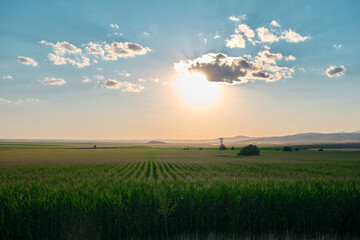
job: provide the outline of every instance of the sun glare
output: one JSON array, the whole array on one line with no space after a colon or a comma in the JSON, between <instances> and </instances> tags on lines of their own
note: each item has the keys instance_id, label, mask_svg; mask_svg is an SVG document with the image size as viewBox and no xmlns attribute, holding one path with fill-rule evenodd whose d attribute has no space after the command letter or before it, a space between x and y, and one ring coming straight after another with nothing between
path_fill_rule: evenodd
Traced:
<instances>
[{"instance_id":1,"label":"sun glare","mask_svg":"<svg viewBox=\"0 0 360 240\"><path fill-rule=\"evenodd\" d=\"M204 106L209 105L216 102L220 97L221 90L220 86L213 82L209 82L203 74L199 73L194 73L186 72L175 80L175 86L176 90L181 97L185 100L189 102L194 105L200 106Z\"/></svg>"}]
</instances>

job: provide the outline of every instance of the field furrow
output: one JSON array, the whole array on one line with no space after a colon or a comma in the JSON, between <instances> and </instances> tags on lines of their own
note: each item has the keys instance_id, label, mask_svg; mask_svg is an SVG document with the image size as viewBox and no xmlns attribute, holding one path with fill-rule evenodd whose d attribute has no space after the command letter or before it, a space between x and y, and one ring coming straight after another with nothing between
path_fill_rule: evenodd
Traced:
<instances>
[{"instance_id":1,"label":"field furrow","mask_svg":"<svg viewBox=\"0 0 360 240\"><path fill-rule=\"evenodd\" d=\"M136 172L134 178L137 179L139 178L144 170L146 165L146 161L142 161L144 162L141 162L141 164L139 168Z\"/></svg>"}]
</instances>

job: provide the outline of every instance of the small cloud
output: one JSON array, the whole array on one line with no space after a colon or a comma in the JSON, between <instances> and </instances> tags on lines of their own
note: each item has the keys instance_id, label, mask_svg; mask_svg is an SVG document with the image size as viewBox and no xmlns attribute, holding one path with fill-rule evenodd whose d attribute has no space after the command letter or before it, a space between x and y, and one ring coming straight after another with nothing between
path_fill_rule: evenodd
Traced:
<instances>
[{"instance_id":1,"label":"small cloud","mask_svg":"<svg viewBox=\"0 0 360 240\"><path fill-rule=\"evenodd\" d=\"M264 49L269 50L271 49L270 46L264 45L264 47L263 45Z\"/></svg>"},{"instance_id":2,"label":"small cloud","mask_svg":"<svg viewBox=\"0 0 360 240\"><path fill-rule=\"evenodd\" d=\"M215 39L219 39L221 37L218 32L216 32L214 38Z\"/></svg>"},{"instance_id":3,"label":"small cloud","mask_svg":"<svg viewBox=\"0 0 360 240\"><path fill-rule=\"evenodd\" d=\"M105 79L104 78L104 76L100 75L96 75L94 76L93 77L99 80Z\"/></svg>"},{"instance_id":4,"label":"small cloud","mask_svg":"<svg viewBox=\"0 0 360 240\"><path fill-rule=\"evenodd\" d=\"M130 73L124 72L125 71L118 73L118 75L126 77L129 77L130 75Z\"/></svg>"},{"instance_id":5,"label":"small cloud","mask_svg":"<svg viewBox=\"0 0 360 240\"><path fill-rule=\"evenodd\" d=\"M164 80L163 84L166 85L169 83L165 81Z\"/></svg>"},{"instance_id":6,"label":"small cloud","mask_svg":"<svg viewBox=\"0 0 360 240\"><path fill-rule=\"evenodd\" d=\"M5 103L9 104L12 102L8 100L3 98L0 98L0 103Z\"/></svg>"},{"instance_id":7,"label":"small cloud","mask_svg":"<svg viewBox=\"0 0 360 240\"><path fill-rule=\"evenodd\" d=\"M76 47L76 46L65 41L61 42L53 43L43 40L39 42L42 43L40 44L47 46L51 46L56 54L59 55L63 55L66 53L77 54L82 52L82 50L81 49Z\"/></svg>"},{"instance_id":8,"label":"small cloud","mask_svg":"<svg viewBox=\"0 0 360 240\"><path fill-rule=\"evenodd\" d=\"M148 80L141 78L139 78L138 81L141 82L146 82Z\"/></svg>"},{"instance_id":9,"label":"small cloud","mask_svg":"<svg viewBox=\"0 0 360 240\"><path fill-rule=\"evenodd\" d=\"M93 59L93 62L96 64L99 62L95 59Z\"/></svg>"},{"instance_id":10,"label":"small cloud","mask_svg":"<svg viewBox=\"0 0 360 240\"><path fill-rule=\"evenodd\" d=\"M255 42L251 39L255 37L255 33L250 27L245 24L241 24L235 29L235 33L240 34L238 33L243 33L247 38L249 41L253 43L254 46L255 44Z\"/></svg>"},{"instance_id":11,"label":"small cloud","mask_svg":"<svg viewBox=\"0 0 360 240\"><path fill-rule=\"evenodd\" d=\"M119 26L116 24L110 24L110 27L113 28L119 29Z\"/></svg>"},{"instance_id":12,"label":"small cloud","mask_svg":"<svg viewBox=\"0 0 360 240\"><path fill-rule=\"evenodd\" d=\"M93 43L94 42L90 42L86 45L88 45L85 49L89 54L98 55L104 55L105 52L101 44Z\"/></svg>"},{"instance_id":13,"label":"small cloud","mask_svg":"<svg viewBox=\"0 0 360 240\"><path fill-rule=\"evenodd\" d=\"M34 67L38 66L38 62L31 58L22 56L18 56L17 61L18 59L18 62L22 64L36 66Z\"/></svg>"},{"instance_id":14,"label":"small cloud","mask_svg":"<svg viewBox=\"0 0 360 240\"><path fill-rule=\"evenodd\" d=\"M99 67L100 68L97 68L98 71L102 71L103 69Z\"/></svg>"},{"instance_id":15,"label":"small cloud","mask_svg":"<svg viewBox=\"0 0 360 240\"><path fill-rule=\"evenodd\" d=\"M203 40L205 44L207 43L207 39L205 37Z\"/></svg>"},{"instance_id":16,"label":"small cloud","mask_svg":"<svg viewBox=\"0 0 360 240\"><path fill-rule=\"evenodd\" d=\"M276 27L281 27L279 23L277 21L273 20L270 24L271 26Z\"/></svg>"},{"instance_id":17,"label":"small cloud","mask_svg":"<svg viewBox=\"0 0 360 240\"><path fill-rule=\"evenodd\" d=\"M234 16L230 16L229 19L229 20L234 22L238 22L241 20L239 18Z\"/></svg>"},{"instance_id":18,"label":"small cloud","mask_svg":"<svg viewBox=\"0 0 360 240\"><path fill-rule=\"evenodd\" d=\"M90 78L86 77L84 77L84 80L83 78L82 82L87 83L91 82Z\"/></svg>"},{"instance_id":19,"label":"small cloud","mask_svg":"<svg viewBox=\"0 0 360 240\"><path fill-rule=\"evenodd\" d=\"M292 61L296 60L296 57L295 57L291 55L287 56L285 58L286 61Z\"/></svg>"},{"instance_id":20,"label":"small cloud","mask_svg":"<svg viewBox=\"0 0 360 240\"><path fill-rule=\"evenodd\" d=\"M14 103L18 105L24 102L22 99L20 99L15 102Z\"/></svg>"},{"instance_id":21,"label":"small cloud","mask_svg":"<svg viewBox=\"0 0 360 240\"><path fill-rule=\"evenodd\" d=\"M338 49L342 48L342 45L340 44L334 44L333 47Z\"/></svg>"},{"instance_id":22,"label":"small cloud","mask_svg":"<svg viewBox=\"0 0 360 240\"><path fill-rule=\"evenodd\" d=\"M150 81L159 82L161 80L158 78L149 78Z\"/></svg>"},{"instance_id":23,"label":"small cloud","mask_svg":"<svg viewBox=\"0 0 360 240\"><path fill-rule=\"evenodd\" d=\"M75 59L67 58L51 53L49 54L48 55L48 60L56 65L63 65L68 63L78 68L82 68L90 65L90 59L86 57L77 58Z\"/></svg>"},{"instance_id":24,"label":"small cloud","mask_svg":"<svg viewBox=\"0 0 360 240\"><path fill-rule=\"evenodd\" d=\"M245 40L241 34L234 34L230 36L231 38L232 39L227 39L225 40L226 44L226 47L231 48L245 48L246 45Z\"/></svg>"},{"instance_id":25,"label":"small cloud","mask_svg":"<svg viewBox=\"0 0 360 240\"><path fill-rule=\"evenodd\" d=\"M271 53L267 50L263 50L265 51L261 51L258 53L258 57L256 57L256 61L270 63L275 65L277 60L281 60L283 57L281 53Z\"/></svg>"},{"instance_id":26,"label":"small cloud","mask_svg":"<svg viewBox=\"0 0 360 240\"><path fill-rule=\"evenodd\" d=\"M13 79L13 76L8 74L9 75L5 75L4 74L3 79Z\"/></svg>"},{"instance_id":27,"label":"small cloud","mask_svg":"<svg viewBox=\"0 0 360 240\"><path fill-rule=\"evenodd\" d=\"M150 33L144 31L143 34L143 35L147 37L150 36Z\"/></svg>"},{"instance_id":28,"label":"small cloud","mask_svg":"<svg viewBox=\"0 0 360 240\"><path fill-rule=\"evenodd\" d=\"M329 77L337 77L341 76L345 74L346 69L343 65L341 66L330 66L326 71L326 75Z\"/></svg>"},{"instance_id":29,"label":"small cloud","mask_svg":"<svg viewBox=\"0 0 360 240\"><path fill-rule=\"evenodd\" d=\"M264 27L259 27L261 28L257 28L256 30L261 41L262 42L270 42L268 43L278 42L279 40L279 38L275 35L269 31L270 30Z\"/></svg>"},{"instance_id":30,"label":"small cloud","mask_svg":"<svg viewBox=\"0 0 360 240\"><path fill-rule=\"evenodd\" d=\"M108 80L101 82L101 85L107 88L114 89L119 89L123 92L140 92L144 90L145 88L144 86L136 84L126 81L123 82L111 79L108 79Z\"/></svg>"},{"instance_id":31,"label":"small cloud","mask_svg":"<svg viewBox=\"0 0 360 240\"><path fill-rule=\"evenodd\" d=\"M302 36L291 29L283 31L281 36L280 37L281 39L285 39L288 42L292 42L296 43L304 41L311 38L309 37L311 36Z\"/></svg>"},{"instance_id":32,"label":"small cloud","mask_svg":"<svg viewBox=\"0 0 360 240\"><path fill-rule=\"evenodd\" d=\"M36 98L29 98L25 100L28 102L32 102L36 103L40 102L40 100Z\"/></svg>"},{"instance_id":33,"label":"small cloud","mask_svg":"<svg viewBox=\"0 0 360 240\"><path fill-rule=\"evenodd\" d=\"M118 58L134 57L137 55L143 55L147 53L148 52L152 51L150 48L141 46L140 44L129 42L114 42L110 44L112 45L105 44L105 48L108 54L102 58L105 60L115 60Z\"/></svg>"},{"instance_id":34,"label":"small cloud","mask_svg":"<svg viewBox=\"0 0 360 240\"><path fill-rule=\"evenodd\" d=\"M66 84L66 81L64 79L60 78L51 78L47 77L42 81L40 82L46 85L62 85Z\"/></svg>"}]
</instances>

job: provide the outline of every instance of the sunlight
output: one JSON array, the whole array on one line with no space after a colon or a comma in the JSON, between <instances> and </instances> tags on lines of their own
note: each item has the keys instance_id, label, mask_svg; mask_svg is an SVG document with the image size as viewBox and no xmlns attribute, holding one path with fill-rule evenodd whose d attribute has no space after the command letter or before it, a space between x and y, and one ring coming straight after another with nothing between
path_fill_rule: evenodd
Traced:
<instances>
[{"instance_id":1,"label":"sunlight","mask_svg":"<svg viewBox=\"0 0 360 240\"><path fill-rule=\"evenodd\" d=\"M204 75L200 73L195 73L185 72L175 80L175 86L176 90L181 97L192 104L199 106L204 106L209 105L216 102L220 97L221 90L220 86L215 83L208 81Z\"/></svg>"}]
</instances>

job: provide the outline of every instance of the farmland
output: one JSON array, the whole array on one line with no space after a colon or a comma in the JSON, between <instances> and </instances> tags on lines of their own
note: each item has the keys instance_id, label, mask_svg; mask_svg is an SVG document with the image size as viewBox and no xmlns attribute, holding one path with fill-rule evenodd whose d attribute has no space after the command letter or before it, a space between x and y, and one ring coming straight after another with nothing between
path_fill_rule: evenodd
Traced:
<instances>
[{"instance_id":1,"label":"farmland","mask_svg":"<svg viewBox=\"0 0 360 240\"><path fill-rule=\"evenodd\" d=\"M144 148L110 147L93 149L70 144L57 146L47 145L1 145L0 150L0 239L126 239L167 238L178 238L196 236L203 239L212 234L226 238L273 236L278 237L287 236L306 237L337 236L341 238L360 237L360 152L342 152L338 151L326 152L309 151L287 152L271 150L262 150L260 156L252 157L236 157L238 151L224 150L224 157L219 159L217 150L182 150L178 148Z\"/></svg>"}]
</instances>

